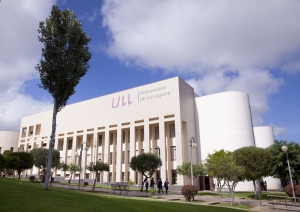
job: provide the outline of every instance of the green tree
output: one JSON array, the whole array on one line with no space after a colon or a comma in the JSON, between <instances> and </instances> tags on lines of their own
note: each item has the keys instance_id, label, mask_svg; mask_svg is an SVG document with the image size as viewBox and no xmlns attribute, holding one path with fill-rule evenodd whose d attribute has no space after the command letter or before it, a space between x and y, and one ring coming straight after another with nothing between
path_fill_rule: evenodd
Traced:
<instances>
[{"instance_id":1,"label":"green tree","mask_svg":"<svg viewBox=\"0 0 300 212\"><path fill-rule=\"evenodd\" d=\"M48 162L48 158L49 150L44 148L39 148L31 150L30 155L31 153L34 159L34 166L35 166L41 170L43 174L43 178L42 180L44 183L48 167L49 169ZM51 173L51 168L58 168L60 165L60 155L59 151L54 149L52 155L52 159L51 164L50 171Z\"/></svg>"},{"instance_id":2,"label":"green tree","mask_svg":"<svg viewBox=\"0 0 300 212\"><path fill-rule=\"evenodd\" d=\"M38 31L40 34L39 41L44 44L44 48L42 50L42 58L40 62L35 68L39 71L41 82L39 87L48 91L52 96L54 101L52 121L51 141L49 146L48 165L46 176L46 180L43 189L48 189L49 178L52 165L52 154L55 142L56 120L57 114L67 103L69 97L75 93L75 88L80 81L81 77L85 75L89 67L88 61L90 60L91 54L88 48L88 44L91 40L83 30L82 26L75 13L68 9L61 11L57 5L52 7L51 15L46 20L46 22L40 22Z\"/></svg>"},{"instance_id":3,"label":"green tree","mask_svg":"<svg viewBox=\"0 0 300 212\"><path fill-rule=\"evenodd\" d=\"M249 147L245 147L235 150L232 154L233 160L236 165L241 166L245 168L245 173L244 175L246 180L254 182L253 183L255 194L255 199L259 199L260 194L261 190L261 187L258 181L262 178L270 175L271 169L272 157L269 151L266 149L250 146Z\"/></svg>"},{"instance_id":4,"label":"green tree","mask_svg":"<svg viewBox=\"0 0 300 212\"><path fill-rule=\"evenodd\" d=\"M157 155L149 153L143 153L139 155L132 157L131 160L130 165L129 165L131 169L138 172L142 174L145 178L142 184L140 192L141 191L143 191L143 187L145 182L150 178L158 167L161 166L161 160Z\"/></svg>"},{"instance_id":5,"label":"green tree","mask_svg":"<svg viewBox=\"0 0 300 212\"><path fill-rule=\"evenodd\" d=\"M189 163L183 163L182 165L178 166L177 166L176 170L177 174L182 175L186 177L191 178L191 164ZM198 176L202 176L206 175L206 172L204 166L201 164L192 164L193 166L193 178L197 177Z\"/></svg>"},{"instance_id":6,"label":"green tree","mask_svg":"<svg viewBox=\"0 0 300 212\"><path fill-rule=\"evenodd\" d=\"M218 188L223 188L226 183L225 179L226 175L226 171L227 163L230 163L232 160L232 153L229 151L225 151L224 149L220 149L222 150L216 151L212 154L208 154L208 156L206 159L206 163L205 165L208 175L214 179L215 181L215 187Z\"/></svg>"},{"instance_id":7,"label":"green tree","mask_svg":"<svg viewBox=\"0 0 300 212\"><path fill-rule=\"evenodd\" d=\"M1 153L0 155L0 172L4 170L5 169L6 159Z\"/></svg>"},{"instance_id":8,"label":"green tree","mask_svg":"<svg viewBox=\"0 0 300 212\"><path fill-rule=\"evenodd\" d=\"M71 175L68 182L69 186L71 184L71 180L73 175L77 172L80 171L80 167L77 165L73 163L72 163L69 165L65 163L64 163L60 165L62 166L61 167L62 171L68 171Z\"/></svg>"},{"instance_id":9,"label":"green tree","mask_svg":"<svg viewBox=\"0 0 300 212\"><path fill-rule=\"evenodd\" d=\"M33 167L34 161L32 154L25 152L16 152L12 153L12 155L18 157L20 161L19 166L14 169L17 170L18 175L18 179L20 179L21 172L25 170L29 169Z\"/></svg>"},{"instance_id":10,"label":"green tree","mask_svg":"<svg viewBox=\"0 0 300 212\"><path fill-rule=\"evenodd\" d=\"M90 172L94 172L95 176L94 182L93 191L95 190L96 179L98 172L99 174L104 171L110 172L109 171L109 166L108 164L101 161L97 161L96 163L91 162L87 167L86 169L90 171Z\"/></svg>"},{"instance_id":11,"label":"green tree","mask_svg":"<svg viewBox=\"0 0 300 212\"><path fill-rule=\"evenodd\" d=\"M288 167L286 153L282 151L281 147L285 145L288 147L288 155L291 171L294 180L295 179L300 179L300 147L299 143L294 142L290 142L281 140L282 141L275 140L274 144L269 147L268 150L272 156L272 161L271 165L272 169L270 175L276 178L279 178L283 187L287 186L290 180Z\"/></svg>"},{"instance_id":12,"label":"green tree","mask_svg":"<svg viewBox=\"0 0 300 212\"><path fill-rule=\"evenodd\" d=\"M20 164L20 160L19 157L12 155L13 156L6 157L6 161L5 168L8 169L16 170L17 168L17 166L18 168Z\"/></svg>"},{"instance_id":13,"label":"green tree","mask_svg":"<svg viewBox=\"0 0 300 212\"><path fill-rule=\"evenodd\" d=\"M4 158L5 157L7 157L11 156L13 152L10 150L5 150L3 153Z\"/></svg>"}]
</instances>

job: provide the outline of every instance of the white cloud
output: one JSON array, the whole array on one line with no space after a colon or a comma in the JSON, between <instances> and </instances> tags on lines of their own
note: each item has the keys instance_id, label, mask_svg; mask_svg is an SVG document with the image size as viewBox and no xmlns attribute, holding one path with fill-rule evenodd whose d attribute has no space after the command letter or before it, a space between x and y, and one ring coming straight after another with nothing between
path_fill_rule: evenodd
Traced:
<instances>
[{"instance_id":1,"label":"white cloud","mask_svg":"<svg viewBox=\"0 0 300 212\"><path fill-rule=\"evenodd\" d=\"M110 41L106 51L112 56L116 57L125 64L130 64L145 68L163 70L167 72L174 72L187 76L193 76L188 82L201 94L209 94L222 91L233 90L238 90L246 92L250 95L254 125L262 124L262 115L269 110L268 100L272 94L276 93L284 82L282 78L275 78L270 70L275 69L280 69L291 72L300 72L300 27L299 23L300 17L300 1L296 0L285 1L279 0L245 0L241 1L233 0L225 0L221 1L215 0L188 0L184 1L164 0L139 1L129 0L106 0L102 8L103 20L103 26L108 28Z\"/></svg>"},{"instance_id":2,"label":"white cloud","mask_svg":"<svg viewBox=\"0 0 300 212\"><path fill-rule=\"evenodd\" d=\"M57 1L53 0L42 1L28 0L16 0L12 1L2 1L0 5L0 28L2 29L0 33L0 76L1 74L0 83L0 130L19 130L19 128L21 117L33 113L45 110L50 108L50 102L41 102L30 97L22 93L20 88L26 80L34 79L38 77L38 73L35 69L36 64L38 63L40 58L42 45L38 42L38 34L37 30L39 26L39 22L44 20L49 16L52 6Z\"/></svg>"},{"instance_id":3,"label":"white cloud","mask_svg":"<svg viewBox=\"0 0 300 212\"><path fill-rule=\"evenodd\" d=\"M274 124L269 125L273 128L273 132L275 137L280 135L288 133L287 129L283 127L279 127L274 125Z\"/></svg>"}]
</instances>

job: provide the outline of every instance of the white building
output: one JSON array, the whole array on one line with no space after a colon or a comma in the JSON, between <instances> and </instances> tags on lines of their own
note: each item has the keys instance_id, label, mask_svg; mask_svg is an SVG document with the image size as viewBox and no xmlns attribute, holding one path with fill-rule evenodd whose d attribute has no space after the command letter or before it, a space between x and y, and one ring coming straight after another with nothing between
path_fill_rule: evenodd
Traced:
<instances>
[{"instance_id":1,"label":"white building","mask_svg":"<svg viewBox=\"0 0 300 212\"><path fill-rule=\"evenodd\" d=\"M188 179L176 174L176 167L184 162L190 162L190 141L193 136L197 144L197 148L192 149L193 163L199 163L205 159L207 154L222 149L230 151L246 146L255 146L264 147L270 145L274 140L271 127L262 127L253 129L248 95L242 92L232 91L199 97L191 86L178 77L169 79L119 92L66 106L57 114L57 123L55 148L60 151L61 159L68 163L78 163L78 153L82 144L84 149L86 145L90 147L87 151L83 150L83 156L82 166L99 159L110 164L110 173L103 173L97 177L98 182L117 181L126 181L131 179L140 185L143 177L129 168L130 157L146 152L157 153L156 147L159 147L162 161L161 174L162 179L168 178L171 184L183 185L189 183ZM18 145L27 151L39 147L48 147L50 138L52 122L52 110L22 118L19 141ZM95 176L84 169L82 178L90 179ZM57 171L56 176L69 177L67 172ZM31 174L36 174L37 170L33 169ZM155 179L159 176L157 171Z\"/></svg>"},{"instance_id":2,"label":"white building","mask_svg":"<svg viewBox=\"0 0 300 212\"><path fill-rule=\"evenodd\" d=\"M18 150L19 132L7 131L0 131L0 153L2 154L5 150L16 151Z\"/></svg>"}]
</instances>

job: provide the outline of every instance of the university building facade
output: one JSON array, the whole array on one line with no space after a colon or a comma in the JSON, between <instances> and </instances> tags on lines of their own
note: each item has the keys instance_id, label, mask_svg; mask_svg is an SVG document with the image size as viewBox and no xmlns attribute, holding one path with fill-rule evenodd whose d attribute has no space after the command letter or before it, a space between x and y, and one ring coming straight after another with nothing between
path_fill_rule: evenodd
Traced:
<instances>
[{"instance_id":1,"label":"university building facade","mask_svg":"<svg viewBox=\"0 0 300 212\"><path fill-rule=\"evenodd\" d=\"M81 145L83 147L82 156L82 169L81 178L86 179L94 179L94 175L84 168L89 164L100 160L110 165L110 171L102 173L96 177L98 182L118 182L132 180L139 186L142 182L142 176L130 169L129 164L131 158L142 153L149 153L159 154L162 161L162 165L153 176L156 180L160 175L163 180L169 178L170 184L177 185L190 184L190 180L176 174L176 167L185 162L201 163L206 158L207 154L222 149L230 151L246 146L259 146L263 147L271 145L274 140L272 128L268 127L253 128L249 98L246 93L235 91L226 92L200 97L196 94L191 86L178 77L169 79L92 99L66 106L57 114L57 121L55 147L60 153L61 161L78 164ZM52 126L52 110L22 117L18 147L26 151L41 147L48 148ZM65 179L70 177L69 173L58 170L53 175ZM29 174L38 174L37 168L33 168ZM191 143L195 139L196 148L191 148ZM80 176L77 172L75 180Z\"/></svg>"}]
</instances>

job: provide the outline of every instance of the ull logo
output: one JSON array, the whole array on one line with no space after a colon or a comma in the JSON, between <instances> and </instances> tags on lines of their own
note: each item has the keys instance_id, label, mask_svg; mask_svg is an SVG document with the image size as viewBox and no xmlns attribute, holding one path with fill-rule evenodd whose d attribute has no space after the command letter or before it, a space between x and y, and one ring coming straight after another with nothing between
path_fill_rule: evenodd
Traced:
<instances>
[{"instance_id":1,"label":"ull logo","mask_svg":"<svg viewBox=\"0 0 300 212\"><path fill-rule=\"evenodd\" d=\"M116 98L116 102L114 97L112 100L112 108L116 108L119 107L120 101L120 99L122 99L122 103L121 106L130 105L132 102L130 98L130 94L128 94L126 99L126 95L118 96L120 97Z\"/></svg>"}]
</instances>

